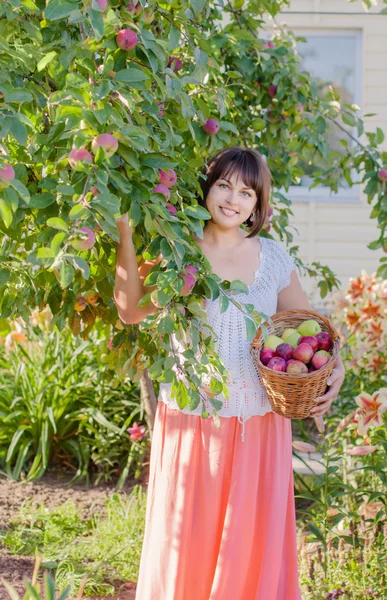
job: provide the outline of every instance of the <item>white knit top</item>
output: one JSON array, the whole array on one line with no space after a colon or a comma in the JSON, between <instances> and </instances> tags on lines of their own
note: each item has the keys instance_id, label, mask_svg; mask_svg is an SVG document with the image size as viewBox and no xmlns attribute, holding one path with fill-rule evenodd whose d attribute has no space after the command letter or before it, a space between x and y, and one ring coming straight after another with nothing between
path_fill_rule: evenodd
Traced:
<instances>
[{"instance_id":1,"label":"white knit top","mask_svg":"<svg viewBox=\"0 0 387 600\"><path fill-rule=\"evenodd\" d=\"M215 398L223 402L222 408L217 411L219 417L228 417L237 416L242 425L242 441L244 441L244 423L252 416L265 414L272 411L265 389L254 365L250 350L251 340L246 340L246 328L243 314L234 304L230 303L228 309L222 314L219 309L219 297L215 300L206 300L206 309L208 321L216 333L215 348L232 378L229 382L229 398L227 399L221 394ZM237 302L254 304L255 308L271 316L276 313L278 293L290 283L290 274L295 268L295 261L280 243L269 238L261 237L260 265L255 273L253 282L248 287L248 293L232 293ZM186 406L181 410L175 400L171 398L171 383L160 383L159 399L169 407L187 414L202 415L202 402L192 411ZM173 341L175 351L182 363L185 363L182 354L189 343L178 342L175 337Z\"/></svg>"}]
</instances>

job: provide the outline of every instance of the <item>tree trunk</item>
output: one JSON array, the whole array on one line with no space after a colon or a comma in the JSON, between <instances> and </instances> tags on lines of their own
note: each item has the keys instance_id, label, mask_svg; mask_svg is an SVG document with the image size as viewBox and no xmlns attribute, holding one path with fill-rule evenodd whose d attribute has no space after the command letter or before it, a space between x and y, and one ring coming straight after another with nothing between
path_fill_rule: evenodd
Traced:
<instances>
[{"instance_id":1,"label":"tree trunk","mask_svg":"<svg viewBox=\"0 0 387 600\"><path fill-rule=\"evenodd\" d=\"M140 384L141 400L145 409L151 440L152 436L154 423L157 405L157 401L152 381L149 376L147 369L144 369L143 373L140 380Z\"/></svg>"}]
</instances>

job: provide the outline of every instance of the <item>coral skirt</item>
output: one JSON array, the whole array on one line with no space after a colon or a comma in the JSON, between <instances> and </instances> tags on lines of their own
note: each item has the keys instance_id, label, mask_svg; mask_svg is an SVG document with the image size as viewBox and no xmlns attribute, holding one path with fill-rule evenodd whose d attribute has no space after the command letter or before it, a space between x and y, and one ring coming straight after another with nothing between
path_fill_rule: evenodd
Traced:
<instances>
[{"instance_id":1,"label":"coral skirt","mask_svg":"<svg viewBox=\"0 0 387 600\"><path fill-rule=\"evenodd\" d=\"M167 407L165 403L158 401L151 450L145 529L136 596L136 600L302 600L299 589L291 437L291 421L271 412L263 416L252 416L245 424L245 442L241 440L241 425L237 417L220 418L220 427L216 428L212 418L204 419L197 415L189 415Z\"/></svg>"}]
</instances>

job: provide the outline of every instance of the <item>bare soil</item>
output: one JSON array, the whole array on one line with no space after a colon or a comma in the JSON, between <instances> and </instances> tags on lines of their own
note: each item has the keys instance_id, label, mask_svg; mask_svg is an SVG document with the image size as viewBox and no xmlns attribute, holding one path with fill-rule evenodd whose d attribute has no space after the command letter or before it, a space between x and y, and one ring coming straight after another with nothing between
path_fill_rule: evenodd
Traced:
<instances>
[{"instance_id":1,"label":"bare soil","mask_svg":"<svg viewBox=\"0 0 387 600\"><path fill-rule=\"evenodd\" d=\"M97 486L81 484L77 484L70 488L65 486L71 477L67 473L61 473L48 473L37 482L15 482L5 478L0 480L0 530L4 531L9 527L10 521L18 515L21 504L26 500L31 501L33 507L37 507L41 504L52 509L68 500L72 500L76 505L82 517L86 519L97 513L103 515L105 511L105 503L111 494L118 491L113 484L101 483ZM8 600L9 596L2 583L3 579L13 586L21 596L25 593L23 579L31 580L34 564L34 558L9 554L6 549L0 547L0 600ZM105 597L111 600L134 600L136 583L128 581L118 586L114 597ZM146 486L148 478L145 474L142 480L128 480L122 491L129 495L134 486L140 484ZM101 596L94 596L91 600L102 600Z\"/></svg>"}]
</instances>

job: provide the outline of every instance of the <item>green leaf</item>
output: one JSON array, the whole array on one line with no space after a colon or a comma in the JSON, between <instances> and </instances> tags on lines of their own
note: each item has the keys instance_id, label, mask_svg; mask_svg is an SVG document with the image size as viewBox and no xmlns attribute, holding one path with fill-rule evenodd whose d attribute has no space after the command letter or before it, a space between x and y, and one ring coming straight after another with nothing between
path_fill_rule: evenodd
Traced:
<instances>
[{"instance_id":1,"label":"green leaf","mask_svg":"<svg viewBox=\"0 0 387 600\"><path fill-rule=\"evenodd\" d=\"M159 334L170 334L174 332L174 323L171 317L167 316L163 318L159 322L157 330Z\"/></svg>"},{"instance_id":2,"label":"green leaf","mask_svg":"<svg viewBox=\"0 0 387 600\"><path fill-rule=\"evenodd\" d=\"M0 216L4 223L7 229L8 228L9 228L12 222L13 217L12 216L12 212L10 206L2 199L0 199Z\"/></svg>"},{"instance_id":3,"label":"green leaf","mask_svg":"<svg viewBox=\"0 0 387 600\"><path fill-rule=\"evenodd\" d=\"M317 539L324 543L325 543L325 540L323 532L318 528L316 524L311 521L308 522L308 527L313 534L314 534Z\"/></svg>"},{"instance_id":4,"label":"green leaf","mask_svg":"<svg viewBox=\"0 0 387 600\"><path fill-rule=\"evenodd\" d=\"M88 209L80 204L76 204L78 205L73 206L69 213L69 219L71 220L82 219L87 217L89 213Z\"/></svg>"},{"instance_id":5,"label":"green leaf","mask_svg":"<svg viewBox=\"0 0 387 600\"><path fill-rule=\"evenodd\" d=\"M50 218L46 221L48 226L58 230L66 232L70 229L69 228L66 222L62 219L58 217L54 217L56 218Z\"/></svg>"},{"instance_id":6,"label":"green leaf","mask_svg":"<svg viewBox=\"0 0 387 600\"><path fill-rule=\"evenodd\" d=\"M219 297L219 302L220 312L222 313L226 311L228 309L229 305L230 302L228 298L225 294L221 294Z\"/></svg>"},{"instance_id":7,"label":"green leaf","mask_svg":"<svg viewBox=\"0 0 387 600\"><path fill-rule=\"evenodd\" d=\"M43 70L57 55L56 51L52 51L50 52L49 52L38 62L37 67L37 71L39 72Z\"/></svg>"},{"instance_id":8,"label":"green leaf","mask_svg":"<svg viewBox=\"0 0 387 600\"><path fill-rule=\"evenodd\" d=\"M54 203L56 200L55 196L49 193L42 193L40 194L36 194L30 197L28 204L33 208L42 209L46 208Z\"/></svg>"},{"instance_id":9,"label":"green leaf","mask_svg":"<svg viewBox=\"0 0 387 600\"><path fill-rule=\"evenodd\" d=\"M50 0L44 12L45 19L53 21L54 20L62 19L70 15L72 11L79 8L79 2L76 0Z\"/></svg>"},{"instance_id":10,"label":"green leaf","mask_svg":"<svg viewBox=\"0 0 387 600\"><path fill-rule=\"evenodd\" d=\"M37 258L42 259L49 258L53 258L55 257L55 253L51 248L43 247L42 247L37 250Z\"/></svg>"},{"instance_id":11,"label":"green leaf","mask_svg":"<svg viewBox=\"0 0 387 600\"><path fill-rule=\"evenodd\" d=\"M205 5L205 0L191 0L191 2L190 3L192 7L194 12L198 15L204 9Z\"/></svg>"},{"instance_id":12,"label":"green leaf","mask_svg":"<svg viewBox=\"0 0 387 600\"><path fill-rule=\"evenodd\" d=\"M246 327L247 340L251 340L254 339L256 332L257 329L255 324L253 320L246 316L244 317L245 321Z\"/></svg>"},{"instance_id":13,"label":"green leaf","mask_svg":"<svg viewBox=\"0 0 387 600\"><path fill-rule=\"evenodd\" d=\"M60 278L60 284L63 290L64 289L72 282L75 272L72 266L64 262L62 262L59 270Z\"/></svg>"},{"instance_id":14,"label":"green leaf","mask_svg":"<svg viewBox=\"0 0 387 600\"><path fill-rule=\"evenodd\" d=\"M66 233L60 232L55 235L51 242L51 248L54 252L56 255L62 243L66 237Z\"/></svg>"},{"instance_id":15,"label":"green leaf","mask_svg":"<svg viewBox=\"0 0 387 600\"><path fill-rule=\"evenodd\" d=\"M11 117L11 123L10 130L16 140L20 145L25 146L27 142L28 136L28 132L26 127L17 117Z\"/></svg>"},{"instance_id":16,"label":"green leaf","mask_svg":"<svg viewBox=\"0 0 387 600\"><path fill-rule=\"evenodd\" d=\"M342 119L344 123L351 127L353 127L356 125L356 121L353 115L347 112L343 112L342 115Z\"/></svg>"},{"instance_id":17,"label":"green leaf","mask_svg":"<svg viewBox=\"0 0 387 600\"><path fill-rule=\"evenodd\" d=\"M176 162L165 156L159 153L149 153L144 155L140 157L141 163L143 165L155 168L172 168L176 166Z\"/></svg>"},{"instance_id":18,"label":"green leaf","mask_svg":"<svg viewBox=\"0 0 387 600\"><path fill-rule=\"evenodd\" d=\"M230 285L230 291L234 291L240 293L248 293L249 289L247 285L243 282L239 280L233 280Z\"/></svg>"},{"instance_id":19,"label":"green leaf","mask_svg":"<svg viewBox=\"0 0 387 600\"><path fill-rule=\"evenodd\" d=\"M117 81L128 83L132 83L142 81L148 80L149 76L145 72L140 69L134 68L127 68L129 69L124 69L117 72L114 78Z\"/></svg>"},{"instance_id":20,"label":"green leaf","mask_svg":"<svg viewBox=\"0 0 387 600\"><path fill-rule=\"evenodd\" d=\"M102 38L104 34L104 23L103 16L101 12L90 8L88 11L89 18L96 38L98 40Z\"/></svg>"},{"instance_id":21,"label":"green leaf","mask_svg":"<svg viewBox=\"0 0 387 600\"><path fill-rule=\"evenodd\" d=\"M79 256L73 256L72 259L74 266L80 270L81 270L83 278L87 280L90 276L90 270L89 265L85 259Z\"/></svg>"},{"instance_id":22,"label":"green leaf","mask_svg":"<svg viewBox=\"0 0 387 600\"><path fill-rule=\"evenodd\" d=\"M24 202L28 203L30 199L30 194L28 190L24 185L23 183L16 179L15 179L10 182L11 187L17 191L17 192Z\"/></svg>"},{"instance_id":23,"label":"green leaf","mask_svg":"<svg viewBox=\"0 0 387 600\"><path fill-rule=\"evenodd\" d=\"M197 206L190 206L186 207L184 211L187 215L195 218L201 220L207 220L211 218L210 214L205 208L200 205L195 205Z\"/></svg>"},{"instance_id":24,"label":"green leaf","mask_svg":"<svg viewBox=\"0 0 387 600\"><path fill-rule=\"evenodd\" d=\"M19 103L32 102L33 98L32 94L27 90L23 88L15 88L10 91L5 93L4 97L4 101L8 103L14 102Z\"/></svg>"}]
</instances>

